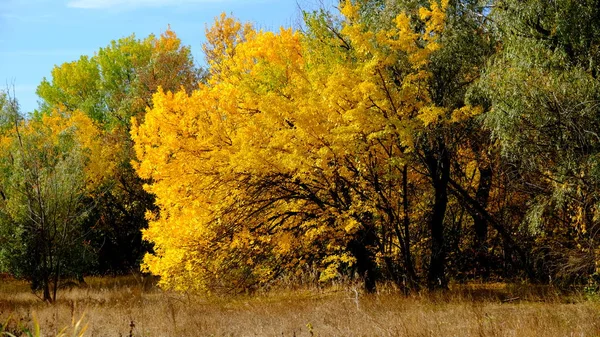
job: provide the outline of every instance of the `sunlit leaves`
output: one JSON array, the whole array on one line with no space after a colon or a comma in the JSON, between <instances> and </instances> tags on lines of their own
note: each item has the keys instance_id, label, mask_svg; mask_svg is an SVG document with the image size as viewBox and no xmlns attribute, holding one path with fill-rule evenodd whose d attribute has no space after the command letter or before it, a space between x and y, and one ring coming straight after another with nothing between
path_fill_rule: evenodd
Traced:
<instances>
[{"instance_id":1,"label":"sunlit leaves","mask_svg":"<svg viewBox=\"0 0 600 337\"><path fill-rule=\"evenodd\" d=\"M436 37L442 32L445 4L433 5L421 15L427 31L419 33L403 13L398 16L396 28L370 32L358 19L356 6L347 1L341 11L345 15L339 32L317 17L308 20L310 26L306 35L283 28L278 33L259 31L223 15L207 33L206 51L211 77L195 91L161 92L154 94L153 103L142 124L134 120L132 134L139 163L134 164L139 175L152 181L145 189L156 195L161 214L149 214L150 225L143 236L155 244L155 254L145 257L145 269L162 276L162 285L179 289L208 290L225 286L245 287L268 282L282 273L302 269L305 264L321 269L321 280L335 278L341 268L355 265L359 252L351 250L371 226L388 226L382 218L371 218L384 201L379 193L379 178L397 184L399 163L410 150L415 132L434 123L445 123L445 110L432 105L427 89L430 75L425 67L431 54L440 47ZM390 66L402 66L403 78L400 82L390 70ZM379 248L363 242L362 252ZM395 193L388 198L401 198Z\"/></svg>"}]
</instances>

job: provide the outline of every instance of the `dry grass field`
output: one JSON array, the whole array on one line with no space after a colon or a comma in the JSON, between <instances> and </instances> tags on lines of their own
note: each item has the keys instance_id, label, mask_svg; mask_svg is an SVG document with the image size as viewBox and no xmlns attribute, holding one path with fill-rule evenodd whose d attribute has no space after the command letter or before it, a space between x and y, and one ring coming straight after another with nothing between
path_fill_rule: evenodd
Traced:
<instances>
[{"instance_id":1,"label":"dry grass field","mask_svg":"<svg viewBox=\"0 0 600 337\"><path fill-rule=\"evenodd\" d=\"M600 302L578 294L565 295L547 288L498 284L458 286L443 294L419 294L406 297L388 288L375 295L360 294L351 286L304 290L280 290L246 296L207 298L162 291L153 287L144 287L140 278L134 277L115 278L89 278L87 287L61 291L57 304L51 305L42 302L29 291L26 283L12 280L0 280L0 319L8 324L5 329L18 336L25 326L34 327L34 321L38 321L42 336L55 336L66 326L68 336L73 334L72 324L81 318L87 326L84 336L107 336L118 337L141 336L362 336L600 336Z\"/></svg>"}]
</instances>

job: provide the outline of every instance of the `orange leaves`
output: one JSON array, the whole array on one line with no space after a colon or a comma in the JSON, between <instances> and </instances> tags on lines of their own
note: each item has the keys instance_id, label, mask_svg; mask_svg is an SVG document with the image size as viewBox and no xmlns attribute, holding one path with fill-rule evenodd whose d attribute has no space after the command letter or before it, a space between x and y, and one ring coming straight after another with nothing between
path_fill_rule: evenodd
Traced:
<instances>
[{"instance_id":1,"label":"orange leaves","mask_svg":"<svg viewBox=\"0 0 600 337\"><path fill-rule=\"evenodd\" d=\"M174 31L171 30L170 25L166 31L161 34L160 38L154 41L153 45L155 52L161 52L176 51L180 48L181 44L180 40L177 36Z\"/></svg>"}]
</instances>

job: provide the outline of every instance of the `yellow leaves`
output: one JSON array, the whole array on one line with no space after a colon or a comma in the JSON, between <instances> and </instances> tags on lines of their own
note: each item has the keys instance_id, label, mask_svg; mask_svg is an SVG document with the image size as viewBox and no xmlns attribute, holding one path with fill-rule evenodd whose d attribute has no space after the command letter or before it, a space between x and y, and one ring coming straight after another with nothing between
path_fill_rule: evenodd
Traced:
<instances>
[{"instance_id":1,"label":"yellow leaves","mask_svg":"<svg viewBox=\"0 0 600 337\"><path fill-rule=\"evenodd\" d=\"M437 4L439 3L435 0L430 1L430 9L425 8L423 7L419 9L419 15L421 19L426 22L425 32L422 37L427 40L434 38L435 34L439 34L443 32L445 21L445 12L448 6L449 0L441 0L441 3Z\"/></svg>"},{"instance_id":2,"label":"yellow leaves","mask_svg":"<svg viewBox=\"0 0 600 337\"><path fill-rule=\"evenodd\" d=\"M175 33L175 32L171 30L170 25L165 32L161 34L160 38L154 41L154 48L155 52L161 52L176 51L180 48L181 44L180 40Z\"/></svg>"},{"instance_id":3,"label":"yellow leaves","mask_svg":"<svg viewBox=\"0 0 600 337\"><path fill-rule=\"evenodd\" d=\"M576 206L574 212L571 217L571 220L573 224L578 231L578 232L582 234L586 234L587 232L585 214L586 212L582 206Z\"/></svg>"},{"instance_id":4,"label":"yellow leaves","mask_svg":"<svg viewBox=\"0 0 600 337\"><path fill-rule=\"evenodd\" d=\"M419 114L417 118L422 121L425 127L426 127L436 122L441 118L443 117L445 113L445 109L443 108L438 107L434 106L429 106L422 109L421 109Z\"/></svg>"},{"instance_id":5,"label":"yellow leaves","mask_svg":"<svg viewBox=\"0 0 600 337\"><path fill-rule=\"evenodd\" d=\"M316 227L312 227L305 231L304 235L304 239L308 241L308 242L317 241L320 237L324 237L331 230L329 227L325 226L318 226Z\"/></svg>"},{"instance_id":6,"label":"yellow leaves","mask_svg":"<svg viewBox=\"0 0 600 337\"><path fill-rule=\"evenodd\" d=\"M415 69L421 68L427 64L429 56L441 47L437 40L444 30L445 20L445 11L448 5L448 0L443 0L439 5L437 1L432 0L429 8L419 8L419 18L425 25L425 31L420 33L414 29L410 17L405 13L401 13L394 19L395 27L387 31L383 30L376 32L368 31L359 19L359 4L353 4L348 0L343 5L340 10L346 20L343 25L341 33L349 37L352 45L360 56L378 59L381 65L393 65L399 58L398 52L405 53L408 59ZM387 49L394 52L385 55Z\"/></svg>"},{"instance_id":7,"label":"yellow leaves","mask_svg":"<svg viewBox=\"0 0 600 337\"><path fill-rule=\"evenodd\" d=\"M76 127L77 140L82 148L86 149L89 159L85 168L88 184L88 188L93 189L101 184L114 173L117 153L118 151L118 145L116 141L110 133L105 133L95 125L91 119L78 110L70 116L69 121L66 127ZM47 124L46 115L42 123Z\"/></svg>"},{"instance_id":8,"label":"yellow leaves","mask_svg":"<svg viewBox=\"0 0 600 337\"><path fill-rule=\"evenodd\" d=\"M353 218L348 218L350 219L347 219L344 229L346 233L351 234L353 234L357 232L360 228L360 223Z\"/></svg>"},{"instance_id":9,"label":"yellow leaves","mask_svg":"<svg viewBox=\"0 0 600 337\"><path fill-rule=\"evenodd\" d=\"M154 194L160 211L152 217L143 237L155 244L155 255L145 257L145 269L162 276L163 285L177 288L208 289L211 281L241 278L240 274L265 282L274 275L277 260L305 261L316 246L323 248L313 263L323 268L321 279L325 281L336 277L340 267L355 263L346 246L362 230L361 215L374 214L376 208L367 195L375 192L364 174L376 174L383 177L406 160L412 150L415 134L443 120L448 111L433 104L428 91L431 74L427 66L431 54L441 47L436 38L442 33L445 5L434 5L421 15L427 27L427 36L414 28L407 15L400 14L393 29L370 32L360 22L358 6L348 1L341 8L345 17L340 34L349 45L340 49L339 42L321 41L284 28L277 33L258 31L223 14L207 32L206 52L211 74L209 81L191 92L157 92L142 124L132 121L131 133L138 162L133 164L140 177L153 181L146 189ZM340 198L351 206L342 210ZM398 66L401 76L389 70ZM285 265L293 270L299 265Z\"/></svg>"},{"instance_id":10,"label":"yellow leaves","mask_svg":"<svg viewBox=\"0 0 600 337\"><path fill-rule=\"evenodd\" d=\"M275 236L276 245L277 245L276 253L280 255L284 255L288 253L293 249L291 248L297 245L294 241L294 237L289 233L285 232Z\"/></svg>"},{"instance_id":11,"label":"yellow leaves","mask_svg":"<svg viewBox=\"0 0 600 337\"><path fill-rule=\"evenodd\" d=\"M459 123L472 118L479 115L483 113L483 108L480 106L476 106L466 105L466 106L456 109L452 112L451 118L451 122L455 123Z\"/></svg>"},{"instance_id":12,"label":"yellow leaves","mask_svg":"<svg viewBox=\"0 0 600 337\"><path fill-rule=\"evenodd\" d=\"M410 55L418 50L417 41L421 35L412 29L410 19L406 13L401 13L395 18L396 30L390 30L387 34L388 39L387 42L394 50L404 52Z\"/></svg>"},{"instance_id":13,"label":"yellow leaves","mask_svg":"<svg viewBox=\"0 0 600 337\"><path fill-rule=\"evenodd\" d=\"M461 123L468 120L478 116L483 113L483 108L480 106L476 106L466 105L466 106L453 110L451 114L447 117L447 110L439 107L431 106L427 106L421 109L417 118L422 121L424 126L426 127L437 122Z\"/></svg>"},{"instance_id":14,"label":"yellow leaves","mask_svg":"<svg viewBox=\"0 0 600 337\"><path fill-rule=\"evenodd\" d=\"M220 65L223 61L234 56L237 45L243 42L252 36L255 32L251 24L243 24L233 18L227 17L223 12L220 17L215 19L213 26L209 29L206 29L206 43L202 46L208 62L211 66L211 70L216 71L220 71L223 69Z\"/></svg>"},{"instance_id":15,"label":"yellow leaves","mask_svg":"<svg viewBox=\"0 0 600 337\"><path fill-rule=\"evenodd\" d=\"M94 123L91 119L80 111L70 112L65 112L55 109L49 114L43 115L40 120L31 120L23 125L23 132L28 133L41 132L45 133L46 141L50 142L56 146L59 146L60 138L66 135L72 135L76 146L82 148L86 153L87 160L85 166L86 186L90 191L94 189L113 173L115 168L115 155L117 150L115 145L103 133Z\"/></svg>"},{"instance_id":16,"label":"yellow leaves","mask_svg":"<svg viewBox=\"0 0 600 337\"><path fill-rule=\"evenodd\" d=\"M449 1L443 0L440 6L435 0L431 0L430 9L424 8L419 8L419 17L425 24L425 32L419 33L413 29L411 20L406 13L401 13L395 18L396 29L388 31L386 35L388 39L387 43L393 50L406 53L409 61L415 69L419 69L427 65L429 56L442 47L437 41L444 30L445 20L445 11Z\"/></svg>"},{"instance_id":17,"label":"yellow leaves","mask_svg":"<svg viewBox=\"0 0 600 337\"><path fill-rule=\"evenodd\" d=\"M352 21L356 21L359 17L359 12L358 14L359 9L358 5L353 5L351 0L345 0L340 8L340 10L341 14L345 16L347 20Z\"/></svg>"},{"instance_id":18,"label":"yellow leaves","mask_svg":"<svg viewBox=\"0 0 600 337\"><path fill-rule=\"evenodd\" d=\"M471 160L466 166L465 171L465 175L470 183L471 186L476 189L479 185L480 177L481 174L479 170L479 165L478 161L474 160Z\"/></svg>"},{"instance_id":19,"label":"yellow leaves","mask_svg":"<svg viewBox=\"0 0 600 337\"><path fill-rule=\"evenodd\" d=\"M356 261L356 259L347 253L343 253L339 254L331 255L324 259L323 262L326 267L321 272L319 277L319 281L324 282L330 281L338 277L341 265L352 266Z\"/></svg>"}]
</instances>

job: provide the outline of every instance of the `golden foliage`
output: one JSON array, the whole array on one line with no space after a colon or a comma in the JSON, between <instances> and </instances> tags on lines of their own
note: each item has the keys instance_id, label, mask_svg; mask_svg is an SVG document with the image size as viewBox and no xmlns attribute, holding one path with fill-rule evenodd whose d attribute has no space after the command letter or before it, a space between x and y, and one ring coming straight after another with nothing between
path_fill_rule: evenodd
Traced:
<instances>
[{"instance_id":1,"label":"golden foliage","mask_svg":"<svg viewBox=\"0 0 600 337\"><path fill-rule=\"evenodd\" d=\"M109 136L104 134L102 130L96 126L90 118L80 111L67 112L59 108L54 110L49 114L45 114L38 118L21 121L16 128L10 129L2 135L0 142L3 153L9 155L13 149L23 137L39 140L35 146L44 151L48 151L45 155L49 156L53 155L60 156L60 151L68 151L68 149L63 149L64 137L71 137L72 142L69 146L82 152L85 162L84 171L86 189L91 193L104 182L107 177L114 173L116 149Z\"/></svg>"},{"instance_id":2,"label":"golden foliage","mask_svg":"<svg viewBox=\"0 0 600 337\"><path fill-rule=\"evenodd\" d=\"M145 256L144 269L161 276L161 285L174 289L207 291L226 285L245 286L267 282L284 271L298 270L308 263L319 266L322 281L336 277L339 269L356 261L346 247L368 225L364 216L374 213L383 200L372 177L396 180L399 168L408 159L416 134L433 124L450 122L449 112L433 104L427 89L430 74L427 68L429 57L441 47L437 37L443 32L446 1L421 10L420 17L426 28L422 34L416 31L404 13L398 16L392 29L371 32L356 17L357 7L348 1L340 9L345 18L339 34L328 34L313 27L313 35L282 29L277 33L260 31L222 15L207 33L206 51L211 75L207 83L192 92L157 92L142 124L132 121L132 136L138 161L134 165L140 177L153 181L145 188L156 196L159 214L148 214L150 224L143 237L154 243L155 253ZM401 83L388 68L404 65ZM402 192L397 190L390 197L398 201ZM384 226L385 219L378 219L377 225Z\"/></svg>"}]
</instances>

